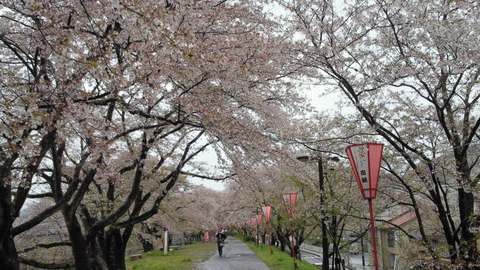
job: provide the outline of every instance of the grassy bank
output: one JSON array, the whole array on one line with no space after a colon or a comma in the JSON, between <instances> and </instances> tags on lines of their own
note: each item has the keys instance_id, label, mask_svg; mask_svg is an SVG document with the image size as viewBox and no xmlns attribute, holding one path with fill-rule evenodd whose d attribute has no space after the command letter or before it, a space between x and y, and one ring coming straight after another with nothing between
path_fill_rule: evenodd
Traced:
<instances>
[{"instance_id":1,"label":"grassy bank","mask_svg":"<svg viewBox=\"0 0 480 270\"><path fill-rule=\"evenodd\" d=\"M280 251L277 247L272 247L274 254L270 254L270 250L268 245L261 245L257 248L253 242L247 242L248 246L252 249L259 258L267 264L270 269L275 270L290 270L294 269L293 264L293 260L288 253ZM307 262L303 261L296 260L298 269L307 270L318 270L319 268Z\"/></svg>"},{"instance_id":2,"label":"grassy bank","mask_svg":"<svg viewBox=\"0 0 480 270\"><path fill-rule=\"evenodd\" d=\"M154 251L143 254L141 259L134 261L127 260L126 265L128 270L169 270L173 269L180 270L188 270L193 269L194 265L200 262L208 260L214 253L216 248L215 243L197 243L180 247L179 249L171 252L167 255L163 255L163 252L158 251Z\"/></svg>"}]
</instances>

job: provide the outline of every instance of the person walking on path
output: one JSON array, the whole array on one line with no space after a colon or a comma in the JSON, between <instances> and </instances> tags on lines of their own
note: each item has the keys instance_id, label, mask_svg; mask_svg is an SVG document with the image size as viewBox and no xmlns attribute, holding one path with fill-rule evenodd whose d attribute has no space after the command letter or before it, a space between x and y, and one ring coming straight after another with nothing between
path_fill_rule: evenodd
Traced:
<instances>
[{"instance_id":1,"label":"person walking on path","mask_svg":"<svg viewBox=\"0 0 480 270\"><path fill-rule=\"evenodd\" d=\"M217 241L217 245L220 258L221 257L223 252L223 248L225 244L225 239L227 238L226 234L222 232L217 233L216 235Z\"/></svg>"},{"instance_id":2,"label":"person walking on path","mask_svg":"<svg viewBox=\"0 0 480 270\"><path fill-rule=\"evenodd\" d=\"M246 244L239 240L231 237L229 237L225 240L229 243L222 249L225 251L222 256L213 255L210 259L205 262L201 263L196 266L195 270L270 270L270 268L262 261L255 254Z\"/></svg>"}]
</instances>

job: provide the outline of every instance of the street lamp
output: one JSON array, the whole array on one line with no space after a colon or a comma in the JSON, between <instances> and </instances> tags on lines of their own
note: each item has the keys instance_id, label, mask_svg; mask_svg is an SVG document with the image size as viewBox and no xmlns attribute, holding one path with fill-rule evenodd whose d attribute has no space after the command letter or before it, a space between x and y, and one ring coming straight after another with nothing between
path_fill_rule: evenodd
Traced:
<instances>
[{"instance_id":1,"label":"street lamp","mask_svg":"<svg viewBox=\"0 0 480 270\"><path fill-rule=\"evenodd\" d=\"M326 217L325 204L324 178L322 155L319 155L315 157L305 156L301 156L297 157L298 160L304 162L317 161L318 163L319 184L320 194L321 216L322 245L322 270L329 270L329 243L327 235L327 229L325 221ZM339 157L328 157L327 159L335 161L339 161Z\"/></svg>"}]
</instances>

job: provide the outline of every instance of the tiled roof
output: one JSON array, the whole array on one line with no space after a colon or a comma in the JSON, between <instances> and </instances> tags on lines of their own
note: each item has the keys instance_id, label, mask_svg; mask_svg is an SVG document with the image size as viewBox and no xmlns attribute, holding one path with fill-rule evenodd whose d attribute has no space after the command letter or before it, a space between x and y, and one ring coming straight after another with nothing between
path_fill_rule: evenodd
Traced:
<instances>
[{"instance_id":1,"label":"tiled roof","mask_svg":"<svg viewBox=\"0 0 480 270\"><path fill-rule=\"evenodd\" d=\"M394 225L400 226L401 226L416 218L416 216L414 212L410 211L406 212L405 212L400 215L389 220L389 222L393 224L386 224L385 227L386 228L392 228L396 227Z\"/></svg>"}]
</instances>

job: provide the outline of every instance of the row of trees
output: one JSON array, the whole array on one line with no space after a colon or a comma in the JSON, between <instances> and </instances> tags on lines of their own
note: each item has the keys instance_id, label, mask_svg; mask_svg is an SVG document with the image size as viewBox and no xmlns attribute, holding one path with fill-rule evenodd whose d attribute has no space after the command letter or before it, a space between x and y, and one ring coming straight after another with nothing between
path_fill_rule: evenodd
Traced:
<instances>
[{"instance_id":1,"label":"row of trees","mask_svg":"<svg viewBox=\"0 0 480 270\"><path fill-rule=\"evenodd\" d=\"M305 132L303 137L298 135L294 139L321 150L329 151L342 155L346 145L366 141L385 142L384 173L387 180L380 200L386 205L402 205L413 211L416 217L418 236L408 235L418 240L429 256L435 260L447 256L452 264L459 264L466 268L477 263L480 257L477 248L478 230L478 214L474 211L479 192L480 167L479 134L480 121L479 108L480 90L479 83L478 24L477 19L480 14L478 3L474 1L351 1L344 3L337 1L274 1L284 9L283 19L297 36L292 56L312 84L321 84L328 93L338 93L337 109L329 115L321 115L301 129ZM292 171L284 168L280 171Z\"/></svg>"},{"instance_id":2,"label":"row of trees","mask_svg":"<svg viewBox=\"0 0 480 270\"><path fill-rule=\"evenodd\" d=\"M298 144L344 157L343 150L347 144L369 141L385 142L384 183L378 200L384 206L403 205L415 212L420 244L435 261L445 255L436 243L440 237L452 264L472 265L480 258L476 247L478 216L474 209L480 176L479 159L480 96L478 59L479 7L476 1L317 1L304 0L244 1L73 1L48 2L40 1L2 1L0 20L1 135L0 140L0 269L18 269L19 262L45 268L123 269L125 247L137 225L152 219L168 198L178 201L185 188L186 177L199 177L219 180L236 173L228 191L234 192L221 219L241 221L252 213L239 214L242 210L273 202L274 195L294 189L302 190L304 212L315 212L312 227L321 219L315 175L306 177L295 158L300 152ZM39 243L38 248L53 245L69 247L74 260L54 263L27 260L17 255L16 240L53 217L60 217L65 221L67 239L46 245ZM327 182L330 235L337 243L342 226L363 219L349 189L352 184L343 165L335 165L339 175ZM338 108L334 111L315 114L296 93L297 80L323 86L320 90L338 94ZM208 149L217 151L224 172L211 176L195 162L195 157ZM14 222L27 205L40 203L46 206L35 211L28 220ZM432 237L429 223L440 224L441 232ZM363 222L353 229L357 234L367 230ZM433 223L424 213L435 212ZM267 10L279 11L276 17Z\"/></svg>"},{"instance_id":3,"label":"row of trees","mask_svg":"<svg viewBox=\"0 0 480 270\"><path fill-rule=\"evenodd\" d=\"M327 161L324 165L325 181L324 205L321 204L318 169L315 163L305 165L294 158L306 152L293 151L291 158L267 168L255 168L255 174L242 175L248 181L243 181L239 184L231 184L231 198L224 208L228 212L234 212L235 215L228 217L230 221L241 223L253 215L252 210L265 205L273 206L271 225L273 237L282 249L291 249L289 241L290 231L288 216L283 208L279 194L298 191L299 197L295 215L295 254L300 255L299 246L304 242L320 245L323 235L319 228L323 220L327 226L326 236L330 245L328 254L336 263L341 261L343 255L350 251L359 251L360 240L369 238L368 205L361 197L345 156L341 156L340 162ZM402 252L397 255L402 267L409 267L425 263L435 265L441 269L453 269L451 265L445 265L443 258L450 258L449 245L444 237L442 225L436 215L432 215L436 210L435 206L417 185L413 191L417 209L411 204L409 195L399 183L397 171L403 167L394 162L397 158L395 152L388 148L384 155L384 169L381 176L379 194L374 205L378 229L391 228L408 240L396 242ZM408 212L415 213L416 219L407 227L392 223L392 219ZM320 142L315 146L330 150L321 154L325 158L333 154L341 154L344 143L337 144L338 148L332 147L331 143ZM455 190L450 183L444 182L442 187L448 200L455 202ZM475 268L476 261L465 262L461 260L454 263L460 269ZM243 234L252 236L255 232L255 225L251 228L243 228ZM458 220L458 209L451 206L453 219ZM419 228L418 219L421 219L423 228ZM412 178L411 174L405 174L404 178ZM430 241L431 246L426 245L426 241ZM356 247L349 249L354 242ZM310 154L319 154L317 150Z\"/></svg>"},{"instance_id":4,"label":"row of trees","mask_svg":"<svg viewBox=\"0 0 480 270\"><path fill-rule=\"evenodd\" d=\"M480 154L478 145L480 124L479 105L480 100L478 39L479 27L477 19L480 13L477 1L351 1L341 9L334 1L279 1L291 14L292 25L303 37L298 43L299 63L321 78L321 83L329 82L347 98L357 111L362 123L367 128L362 131L377 134L392 150L387 165L402 193L409 198L398 202L409 206L415 212L423 244L427 247L430 257L439 258L425 230L419 200L428 199L433 206L443 231L443 237L448 246L450 262L475 263L480 259L476 243L477 237L474 227L478 226L478 217L474 212L475 196L478 192L478 183L480 172L478 163ZM450 194L454 189L459 198L452 200ZM351 129L358 134L362 129ZM345 137L352 133L346 131Z\"/></svg>"},{"instance_id":5,"label":"row of trees","mask_svg":"<svg viewBox=\"0 0 480 270\"><path fill-rule=\"evenodd\" d=\"M228 218L232 222L236 222L236 227L240 226L240 231L249 238L256 230L255 223L249 227L240 225L256 214L254 210L266 205L272 206L271 231L274 239L282 251L288 249L293 255L290 239L291 232L289 217L284 208L280 195L281 193L297 192L298 199L294 216L295 238L295 253L299 259L301 258L300 245L306 242L310 244L320 244L322 236L321 226L322 220L326 222L327 227L326 236L330 243L329 256L341 260L343 254L353 243L358 242L369 230L368 211L368 205L361 202L361 196L346 159L336 162L327 160L323 165L325 175L324 192L324 206L321 205L321 196L317 163L305 164L297 160L296 157L306 153L295 150L284 151L291 154L285 155L282 161L274 165L269 164L264 166L255 167L254 173L238 174L245 180L238 183L231 183L228 187L229 198L224 208L226 213L235 212ZM330 144L330 154L314 151L309 151L310 154L327 156L340 152ZM385 201L381 200L376 207L378 211L382 211L386 208ZM265 234L265 226L261 226L260 234Z\"/></svg>"},{"instance_id":6,"label":"row of trees","mask_svg":"<svg viewBox=\"0 0 480 270\"><path fill-rule=\"evenodd\" d=\"M332 142L340 143L341 147L333 148L337 154L348 144L373 140L387 144L384 166L388 181L384 196L396 204L405 206L415 213L420 242L434 260L444 256L443 249L438 247L437 242L443 243L452 264L461 264L465 268L478 262L479 256L477 247L478 231L478 214L475 209L480 171L479 129L480 125L479 104L480 97L478 40L479 34L478 18L480 11L477 1L350 1L346 3L338 1L274 1L284 9L283 18L291 32L296 34L296 45L292 49L292 57L312 83L323 85L327 90L345 98L339 100L337 113L332 119L322 115L314 130L304 128L312 136L302 139L296 136L296 141L315 142L317 148L328 151ZM440 231L433 235L429 228L431 221L424 213L435 212L435 223L440 225ZM348 107L352 110L341 110Z\"/></svg>"},{"instance_id":7,"label":"row of trees","mask_svg":"<svg viewBox=\"0 0 480 270\"><path fill-rule=\"evenodd\" d=\"M298 110L291 106L298 99L282 78L292 73L282 54L282 37L271 30L277 24L264 17L260 1L243 1L237 4L226 1L38 1L1 1L0 59L1 63L0 130L0 269L18 269L20 263L42 268L111 269L125 269L125 249L135 227L156 215L169 193L179 189L186 175L220 180L228 176L228 172L206 175L194 161L195 157L208 148L231 154L256 152L260 145L267 151L279 118L287 119L286 112ZM48 257L38 261L18 255L15 240L53 217L63 219L68 237L53 243L40 243L32 248L46 248L62 246L72 254L74 260L52 262ZM46 205L21 222L16 218L31 204Z\"/></svg>"},{"instance_id":8,"label":"row of trees","mask_svg":"<svg viewBox=\"0 0 480 270\"><path fill-rule=\"evenodd\" d=\"M282 139L303 145L314 150L321 150L344 157L343 150L348 144L370 141L383 142L386 146L383 165L384 183L380 191L380 205L385 207L402 206L415 213L416 232L401 231L414 241L428 254L417 253L415 259L420 260L448 258L451 263L465 268L474 267L480 258L477 246L479 217L475 207L479 192L480 166L479 130L480 126L479 101L480 101L478 40L479 26L477 21L480 11L477 1L351 1L345 4L338 1L275 1L281 11L281 20L295 38L290 50L290 57L307 82L323 86L324 93L338 93L337 110L315 116L298 129L299 133L284 134ZM257 202L274 204L271 199L281 193L299 189L304 193L308 184L303 177L293 173L297 163L294 156L299 155L298 149L291 151L284 145L281 151L288 156L282 161L272 162L273 156L263 163L247 164L239 160L235 163L241 185L234 188L237 197L242 196L236 189L246 192L243 196ZM328 202L330 225L333 229L342 216L362 218L356 203L345 199ZM327 191L330 198L342 198L345 189L336 187ZM318 189L312 188L312 203L308 209L309 214L318 206ZM365 230L356 226L355 233L360 234ZM330 231L331 240L335 241L336 232ZM348 177L344 176L337 181L347 181Z\"/></svg>"}]
</instances>

